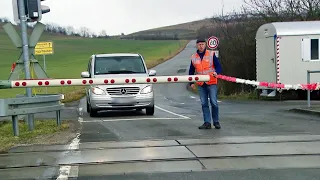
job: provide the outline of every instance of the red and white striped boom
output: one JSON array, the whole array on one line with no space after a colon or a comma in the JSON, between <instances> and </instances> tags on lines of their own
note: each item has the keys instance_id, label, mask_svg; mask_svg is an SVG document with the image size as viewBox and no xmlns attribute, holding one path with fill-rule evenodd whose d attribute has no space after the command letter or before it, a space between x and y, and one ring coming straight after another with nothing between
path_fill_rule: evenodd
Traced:
<instances>
[{"instance_id":1,"label":"red and white striped boom","mask_svg":"<svg viewBox=\"0 0 320 180\"><path fill-rule=\"evenodd\" d=\"M66 86L74 86L97 85L105 85L112 84L110 85L121 84L139 84L172 83L176 83L197 82L202 82L209 81L210 78L209 75L197 75L187 76L164 76L142 77L131 77L125 78L121 77L121 78L117 77L111 78L99 78L67 79L58 79L36 80L17 80L11 81L9 86L12 88L38 87L43 87Z\"/></svg>"},{"instance_id":2,"label":"red and white striped boom","mask_svg":"<svg viewBox=\"0 0 320 180\"><path fill-rule=\"evenodd\" d=\"M67 79L48 79L42 80L38 79L28 80L16 80L12 81L4 80L0 80L0 89L17 88L35 87L74 86L98 85L119 84L150 84L173 83L177 83L200 82L204 82L209 81L210 78L209 75L192 75L190 76L186 75L181 76L164 76L142 77L126 77L118 78L120 77L106 78L99 78ZM320 83L302 84L293 84L295 85L277 83L269 82L261 82L222 75L217 75L218 79L234 83L238 83L250 85L257 87L265 87L272 88L280 90L281 89L287 90L291 89L298 90L296 89L309 90L320 90Z\"/></svg>"}]
</instances>

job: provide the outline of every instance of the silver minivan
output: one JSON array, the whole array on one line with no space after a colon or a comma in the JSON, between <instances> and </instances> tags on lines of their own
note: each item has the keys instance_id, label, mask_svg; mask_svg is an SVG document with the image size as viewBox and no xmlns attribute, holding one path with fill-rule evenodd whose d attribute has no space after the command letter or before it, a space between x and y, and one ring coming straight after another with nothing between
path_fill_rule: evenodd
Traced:
<instances>
[{"instance_id":1,"label":"silver minivan","mask_svg":"<svg viewBox=\"0 0 320 180\"><path fill-rule=\"evenodd\" d=\"M139 110L146 109L146 115L154 115L154 93L152 84L118 84L111 85L92 85L87 87L86 92L87 111L92 118L97 115L98 111L103 110L117 110L134 109ZM142 77L155 76L157 71L147 69L144 58L140 54L128 53L113 53L111 54L95 54L90 57L87 71L81 73L81 78L108 78L112 77L114 78L123 77L127 78L136 77Z\"/></svg>"}]
</instances>

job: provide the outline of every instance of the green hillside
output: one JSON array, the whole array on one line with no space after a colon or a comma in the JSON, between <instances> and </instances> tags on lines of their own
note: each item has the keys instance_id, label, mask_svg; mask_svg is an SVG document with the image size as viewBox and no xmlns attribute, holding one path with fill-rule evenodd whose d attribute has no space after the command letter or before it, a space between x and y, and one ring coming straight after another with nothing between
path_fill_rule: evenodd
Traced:
<instances>
[{"instance_id":1,"label":"green hillside","mask_svg":"<svg viewBox=\"0 0 320 180\"><path fill-rule=\"evenodd\" d=\"M93 54L98 53L112 53L123 52L138 53L142 54L145 58L149 67L149 68L154 66L173 56L178 52L183 49L188 41L166 40L151 41L135 40L104 39L102 38L86 38L62 35L48 33L44 32L40 40L41 41L49 40L54 42L54 55L50 55L46 56L46 60L47 72L50 78L80 78L80 73L85 70L86 70L89 57ZM9 76L12 63L13 63L19 58L20 52L13 44L8 36L5 32L2 27L4 24L0 23L1 26L0 31L0 52L1 56L0 67L0 79L7 80ZM65 88L53 87L48 89L49 93L66 93L66 99L72 99L84 92L82 87L69 87ZM13 97L17 94L25 92L25 89L11 89L7 90L0 90L0 98L9 97ZM43 65L42 56L37 56L37 60ZM39 93L43 93L44 89L34 89Z\"/></svg>"},{"instance_id":2,"label":"green hillside","mask_svg":"<svg viewBox=\"0 0 320 180\"><path fill-rule=\"evenodd\" d=\"M151 29L141 31L126 35L124 38L142 38L150 36L161 36L176 37L180 39L194 39L196 38L198 34L198 30L202 28L211 28L216 26L216 25L211 18L207 18L205 19L189 22L173 25L162 27Z\"/></svg>"}]
</instances>

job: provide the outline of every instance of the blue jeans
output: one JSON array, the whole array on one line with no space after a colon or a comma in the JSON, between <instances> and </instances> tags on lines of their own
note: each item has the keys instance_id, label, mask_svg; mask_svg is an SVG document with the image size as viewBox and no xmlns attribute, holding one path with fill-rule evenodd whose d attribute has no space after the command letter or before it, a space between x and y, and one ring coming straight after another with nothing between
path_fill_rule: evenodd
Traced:
<instances>
[{"instance_id":1,"label":"blue jeans","mask_svg":"<svg viewBox=\"0 0 320 180\"><path fill-rule=\"evenodd\" d=\"M202 86L198 86L198 90L200 97L202 108L204 122L211 123L211 117L212 117L213 122L219 122L219 109L217 99L217 85L208 85L204 83ZM208 98L210 98L211 112L211 116L210 115L210 111L209 107Z\"/></svg>"}]
</instances>

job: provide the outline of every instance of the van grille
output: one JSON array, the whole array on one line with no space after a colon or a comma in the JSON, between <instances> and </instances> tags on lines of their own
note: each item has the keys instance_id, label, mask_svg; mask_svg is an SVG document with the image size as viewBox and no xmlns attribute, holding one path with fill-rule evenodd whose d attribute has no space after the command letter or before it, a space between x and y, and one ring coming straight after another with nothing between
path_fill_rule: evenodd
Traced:
<instances>
[{"instance_id":1,"label":"van grille","mask_svg":"<svg viewBox=\"0 0 320 180\"><path fill-rule=\"evenodd\" d=\"M140 89L139 87L117 87L115 88L108 88L106 89L108 94L111 95L134 95L139 93Z\"/></svg>"}]
</instances>

